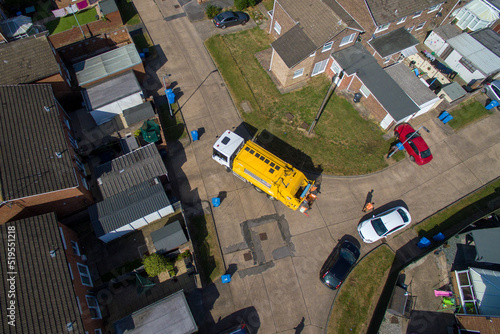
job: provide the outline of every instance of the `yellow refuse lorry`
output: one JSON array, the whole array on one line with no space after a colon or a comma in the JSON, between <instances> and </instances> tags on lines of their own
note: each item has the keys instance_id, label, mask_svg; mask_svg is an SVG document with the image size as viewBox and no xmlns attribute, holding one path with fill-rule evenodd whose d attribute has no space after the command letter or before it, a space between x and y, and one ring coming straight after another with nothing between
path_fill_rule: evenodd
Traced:
<instances>
[{"instance_id":1,"label":"yellow refuse lorry","mask_svg":"<svg viewBox=\"0 0 500 334\"><path fill-rule=\"evenodd\" d=\"M288 207L294 210L300 209L304 214L311 206L317 196L317 187L314 186L314 181L308 180L303 173L252 141L245 142L243 138L228 129L219 138L214 145L212 158L220 164L226 167L226 169L245 182L250 182L255 188L258 191L266 193L269 198L281 201Z\"/></svg>"}]
</instances>

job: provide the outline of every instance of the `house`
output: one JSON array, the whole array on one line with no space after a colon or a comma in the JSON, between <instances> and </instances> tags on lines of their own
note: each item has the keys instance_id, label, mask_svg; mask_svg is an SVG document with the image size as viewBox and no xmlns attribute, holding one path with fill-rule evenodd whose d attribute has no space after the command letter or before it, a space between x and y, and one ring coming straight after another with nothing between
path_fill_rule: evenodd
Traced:
<instances>
[{"instance_id":1,"label":"house","mask_svg":"<svg viewBox=\"0 0 500 334\"><path fill-rule=\"evenodd\" d=\"M70 119L56 99L49 84L0 86L0 101L2 105L0 112L0 176L1 195L0 212L0 223L54 211L58 217L63 217L83 209L90 205L93 201L86 178L86 170L81 158L74 152L79 146L72 133Z\"/></svg>"},{"instance_id":2,"label":"house","mask_svg":"<svg viewBox=\"0 0 500 334\"><path fill-rule=\"evenodd\" d=\"M452 15L456 20L456 25L462 30L476 31L493 25L499 19L500 13L500 2L497 0L472 0L463 7L454 11Z\"/></svg>"},{"instance_id":3,"label":"house","mask_svg":"<svg viewBox=\"0 0 500 334\"><path fill-rule=\"evenodd\" d=\"M78 240L76 233L57 221L55 214L49 213L0 225L1 239L0 255L3 260L0 271L5 280L4 289L0 289L0 297L4 304L3 320L0 324L0 333L89 333L102 334L103 323L98 299L92 291L93 282Z\"/></svg>"},{"instance_id":4,"label":"house","mask_svg":"<svg viewBox=\"0 0 500 334\"><path fill-rule=\"evenodd\" d=\"M95 174L99 188L104 199L115 195L152 178L159 177L161 182L164 183L168 180L168 174L164 163L154 143L152 143L135 150L127 154L121 156L109 162L96 167Z\"/></svg>"},{"instance_id":5,"label":"house","mask_svg":"<svg viewBox=\"0 0 500 334\"><path fill-rule=\"evenodd\" d=\"M8 85L46 83L52 85L52 90L56 98L60 101L68 96L73 94L71 87L71 77L69 72L49 40L46 35L42 33L17 40L13 42L0 44L0 74L0 85Z\"/></svg>"},{"instance_id":6,"label":"house","mask_svg":"<svg viewBox=\"0 0 500 334\"><path fill-rule=\"evenodd\" d=\"M339 51L350 46L356 41L361 41L365 46L376 39L395 30L404 28L409 32L419 34L425 32L430 23L436 25L442 20L443 14L449 12L454 4L445 2L441 0L417 0L410 2L402 2L394 0L309 0L305 1L289 0L275 0L272 15L269 33L277 39L271 44L272 50L271 63L269 69L282 87L288 87L307 80L308 78L324 72L330 64L328 58L331 53ZM399 60L402 49L383 57L375 53L376 60L383 66L388 66Z\"/></svg>"},{"instance_id":7,"label":"house","mask_svg":"<svg viewBox=\"0 0 500 334\"><path fill-rule=\"evenodd\" d=\"M106 80L130 70L132 70L140 82L145 75L145 70L141 59L134 44L132 43L109 51L85 60L74 64L73 67L79 86L85 88Z\"/></svg>"},{"instance_id":8,"label":"house","mask_svg":"<svg viewBox=\"0 0 500 334\"><path fill-rule=\"evenodd\" d=\"M369 110L371 115L380 125L383 129L387 129L391 124L407 121L413 117L420 111L419 107L385 70L382 69L374 57L363 47L361 43L355 43L354 45L346 49L341 50L332 54L333 60L332 66L336 74L340 74L337 80L338 89L348 91L360 92L364 98L362 101L363 105Z\"/></svg>"},{"instance_id":9,"label":"house","mask_svg":"<svg viewBox=\"0 0 500 334\"><path fill-rule=\"evenodd\" d=\"M447 39L446 42L436 53L453 71L457 72L462 79L468 83L474 80L482 80L490 76L496 76L500 71L500 56L496 54L478 41L474 36L466 33L463 33L454 37ZM494 32L492 34L498 34Z\"/></svg>"},{"instance_id":10,"label":"house","mask_svg":"<svg viewBox=\"0 0 500 334\"><path fill-rule=\"evenodd\" d=\"M37 34L43 31L40 27L34 26L31 18L23 15L21 15L14 17L10 18L0 21L0 30L5 39L10 41L28 37L32 35Z\"/></svg>"},{"instance_id":11,"label":"house","mask_svg":"<svg viewBox=\"0 0 500 334\"><path fill-rule=\"evenodd\" d=\"M472 37L496 55L500 57L500 34L496 31L490 28L486 28L470 33Z\"/></svg>"},{"instance_id":12,"label":"house","mask_svg":"<svg viewBox=\"0 0 500 334\"><path fill-rule=\"evenodd\" d=\"M461 34L461 30L454 25L448 24L436 28L432 30L427 38L425 39L424 44L433 52L437 53L444 47L445 49L447 45L445 41Z\"/></svg>"},{"instance_id":13,"label":"house","mask_svg":"<svg viewBox=\"0 0 500 334\"><path fill-rule=\"evenodd\" d=\"M120 118L124 115L124 110L144 104L144 93L133 71L130 70L120 75L115 76L103 81L87 87L82 90L82 94L85 106L92 116L98 126L99 125L111 121L117 116Z\"/></svg>"},{"instance_id":14,"label":"house","mask_svg":"<svg viewBox=\"0 0 500 334\"><path fill-rule=\"evenodd\" d=\"M140 183L117 194L109 197L89 208L89 214L96 236L103 242L108 242L123 236L151 223L163 217L167 216L175 211L166 194L162 184L157 177L153 179Z\"/></svg>"},{"instance_id":15,"label":"house","mask_svg":"<svg viewBox=\"0 0 500 334\"><path fill-rule=\"evenodd\" d=\"M190 334L198 331L194 318L186 299L183 291L181 290L154 303L133 313L126 317L114 323L113 326L116 334L160 333L179 334Z\"/></svg>"}]
</instances>

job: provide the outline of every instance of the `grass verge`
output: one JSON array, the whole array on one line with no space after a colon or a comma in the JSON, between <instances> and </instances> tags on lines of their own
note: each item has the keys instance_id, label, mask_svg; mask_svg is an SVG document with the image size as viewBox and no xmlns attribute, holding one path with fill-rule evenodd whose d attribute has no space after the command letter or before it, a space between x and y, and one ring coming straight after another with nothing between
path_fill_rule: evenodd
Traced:
<instances>
[{"instance_id":1,"label":"grass verge","mask_svg":"<svg viewBox=\"0 0 500 334\"><path fill-rule=\"evenodd\" d=\"M232 34L214 36L206 41L206 45L226 82L235 103L240 110L245 122L259 132L268 130L278 142L286 144L278 150L280 158L302 169L339 175L356 175L374 172L387 166L385 158L391 144L382 138L383 133L378 124L362 118L349 102L344 98L333 94L322 115L314 131L314 137L305 136L306 130L312 122L329 88L329 81L323 76L316 76L309 81L307 86L290 93L281 94L269 76L256 59L255 54L267 49L271 41L269 36L259 28ZM246 114L240 106L244 103L250 105L252 111Z\"/></svg>"},{"instance_id":2,"label":"grass verge","mask_svg":"<svg viewBox=\"0 0 500 334\"><path fill-rule=\"evenodd\" d=\"M53 20L46 23L46 27L50 34L56 34L60 32L72 29L74 27L78 27L78 23L82 26L88 23L96 21L96 14L97 16L96 7L85 10L79 11L76 15L78 22L76 21L74 15L68 15L64 17Z\"/></svg>"},{"instance_id":3,"label":"grass verge","mask_svg":"<svg viewBox=\"0 0 500 334\"><path fill-rule=\"evenodd\" d=\"M426 219L414 227L415 230L421 237L424 236L428 237L447 230L471 217L488 214L491 210L488 205L490 201L500 196L500 178L494 181L446 208L434 215Z\"/></svg>"},{"instance_id":4,"label":"grass verge","mask_svg":"<svg viewBox=\"0 0 500 334\"><path fill-rule=\"evenodd\" d=\"M476 101L468 101L460 104L459 109L454 110L450 113L455 117L448 123L453 129L457 130L462 128L493 113L486 109L480 102Z\"/></svg>"},{"instance_id":5,"label":"grass verge","mask_svg":"<svg viewBox=\"0 0 500 334\"><path fill-rule=\"evenodd\" d=\"M381 245L366 256L360 261L349 275L347 279L343 284L336 298L329 320L327 334L348 333L365 333L381 292L384 287L389 271L396 255L385 245Z\"/></svg>"},{"instance_id":6,"label":"grass verge","mask_svg":"<svg viewBox=\"0 0 500 334\"><path fill-rule=\"evenodd\" d=\"M140 18L134 5L132 1L133 0L123 0L117 2L118 9L119 9L122 20L125 24L130 26L138 24L141 22Z\"/></svg>"},{"instance_id":7,"label":"grass verge","mask_svg":"<svg viewBox=\"0 0 500 334\"><path fill-rule=\"evenodd\" d=\"M215 225L210 214L202 216L198 216L191 219L190 227L190 232L192 239L198 267L203 284L207 284L213 282L224 273L224 267L222 257L219 247L215 229Z\"/></svg>"},{"instance_id":8,"label":"grass verge","mask_svg":"<svg viewBox=\"0 0 500 334\"><path fill-rule=\"evenodd\" d=\"M188 136L185 130L185 125L182 118L178 108L178 103L171 104L174 117L170 117L170 113L169 109L168 104L161 105L158 111L160 120L165 137L169 141L174 141L182 139Z\"/></svg>"}]
</instances>

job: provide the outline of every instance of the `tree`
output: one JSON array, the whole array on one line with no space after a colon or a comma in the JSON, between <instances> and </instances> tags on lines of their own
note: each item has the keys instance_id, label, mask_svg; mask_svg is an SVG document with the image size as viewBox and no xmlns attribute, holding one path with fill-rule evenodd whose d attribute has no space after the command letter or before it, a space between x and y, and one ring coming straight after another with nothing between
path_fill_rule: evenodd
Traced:
<instances>
[{"instance_id":1,"label":"tree","mask_svg":"<svg viewBox=\"0 0 500 334\"><path fill-rule=\"evenodd\" d=\"M167 258L156 253L144 257L143 264L145 269L149 277L154 277L166 271L173 270L174 266Z\"/></svg>"}]
</instances>

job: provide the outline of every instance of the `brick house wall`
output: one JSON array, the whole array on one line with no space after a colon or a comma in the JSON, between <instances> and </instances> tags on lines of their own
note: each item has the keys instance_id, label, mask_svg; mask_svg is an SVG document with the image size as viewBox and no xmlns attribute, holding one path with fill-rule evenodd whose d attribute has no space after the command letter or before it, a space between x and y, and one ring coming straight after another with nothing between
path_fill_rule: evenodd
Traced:
<instances>
[{"instance_id":1,"label":"brick house wall","mask_svg":"<svg viewBox=\"0 0 500 334\"><path fill-rule=\"evenodd\" d=\"M96 329L103 329L103 323L102 319L92 319L86 299L86 295L96 296L90 290L94 287L90 287L83 284L78 268L78 263L87 267L87 261L82 258L85 253L80 244L77 233L59 222L59 227L64 246L64 250L72 279L74 289L81 311L81 316L83 323L84 329L90 333L94 333Z\"/></svg>"},{"instance_id":2,"label":"brick house wall","mask_svg":"<svg viewBox=\"0 0 500 334\"><path fill-rule=\"evenodd\" d=\"M275 1L272 20L271 19L270 29L269 33L276 39L281 36L297 24L286 12L281 6L278 1ZM275 25L277 21L280 27L281 25L281 31L280 35L275 29Z\"/></svg>"},{"instance_id":3,"label":"brick house wall","mask_svg":"<svg viewBox=\"0 0 500 334\"><path fill-rule=\"evenodd\" d=\"M57 52L66 64L72 64L93 57L121 46L133 43L133 41L127 29L123 25L120 28L113 31L106 32L82 41L78 41L74 43L58 47ZM58 34L54 36L60 35Z\"/></svg>"},{"instance_id":4,"label":"brick house wall","mask_svg":"<svg viewBox=\"0 0 500 334\"><path fill-rule=\"evenodd\" d=\"M64 31L54 35L50 35L49 39L56 49L58 49L64 46L107 32L114 31L123 26L123 22L120 15L119 11L115 11L106 15L106 20L98 20L81 26L82 30L85 35L85 38L83 37L82 32L79 27Z\"/></svg>"},{"instance_id":5,"label":"brick house wall","mask_svg":"<svg viewBox=\"0 0 500 334\"><path fill-rule=\"evenodd\" d=\"M63 100L69 96L78 95L71 87L68 83L66 79L59 73L42 79L33 83L44 84L51 84L54 96L59 100ZM68 75L62 71L66 77Z\"/></svg>"}]
</instances>

